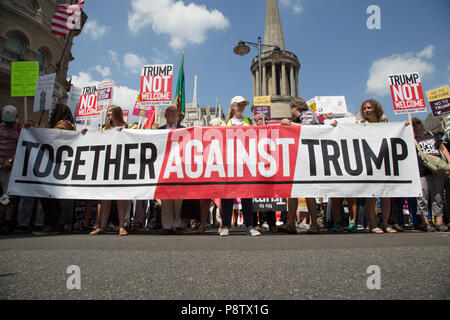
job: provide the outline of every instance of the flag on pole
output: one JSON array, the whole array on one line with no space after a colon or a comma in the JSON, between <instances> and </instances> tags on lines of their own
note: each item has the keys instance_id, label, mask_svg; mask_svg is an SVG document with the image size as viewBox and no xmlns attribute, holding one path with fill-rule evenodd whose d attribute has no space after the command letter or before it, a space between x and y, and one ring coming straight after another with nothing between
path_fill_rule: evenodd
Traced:
<instances>
[{"instance_id":1,"label":"flag on pole","mask_svg":"<svg viewBox=\"0 0 450 320\"><path fill-rule=\"evenodd\" d=\"M174 103L175 106L178 110L180 114L180 122L184 119L185 113L185 91L184 70L184 66L183 68L184 60L184 53L183 51L182 59L178 75L176 93L176 95Z\"/></svg>"},{"instance_id":2,"label":"flag on pole","mask_svg":"<svg viewBox=\"0 0 450 320\"><path fill-rule=\"evenodd\" d=\"M70 30L81 29L80 23L81 19L80 20L82 9L84 4L84 0L77 3L72 5L68 4L60 4L56 6L56 11L53 16L51 23L51 31L52 33L60 36L65 37Z\"/></svg>"},{"instance_id":3,"label":"flag on pole","mask_svg":"<svg viewBox=\"0 0 450 320\"><path fill-rule=\"evenodd\" d=\"M156 108L153 108L152 114L151 115L142 126L141 129L152 129L153 124L155 121Z\"/></svg>"}]
</instances>

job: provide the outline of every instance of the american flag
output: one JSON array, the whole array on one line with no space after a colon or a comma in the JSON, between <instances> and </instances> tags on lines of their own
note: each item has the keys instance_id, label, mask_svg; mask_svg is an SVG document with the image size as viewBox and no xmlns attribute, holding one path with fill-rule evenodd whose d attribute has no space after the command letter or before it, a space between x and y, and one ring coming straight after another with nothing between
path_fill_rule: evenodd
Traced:
<instances>
[{"instance_id":1,"label":"american flag","mask_svg":"<svg viewBox=\"0 0 450 320\"><path fill-rule=\"evenodd\" d=\"M77 3L72 5L68 4L60 4L56 6L57 10L53 16L51 23L51 32L55 34L60 36L65 37L70 30L76 29L80 29L80 20L83 4L84 6L84 0Z\"/></svg>"}]
</instances>

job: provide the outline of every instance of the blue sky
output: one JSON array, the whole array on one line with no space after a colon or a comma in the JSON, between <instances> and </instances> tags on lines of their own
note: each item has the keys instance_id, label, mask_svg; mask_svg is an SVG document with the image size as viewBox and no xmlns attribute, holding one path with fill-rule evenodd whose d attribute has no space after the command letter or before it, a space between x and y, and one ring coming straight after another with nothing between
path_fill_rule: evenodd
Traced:
<instances>
[{"instance_id":1,"label":"blue sky","mask_svg":"<svg viewBox=\"0 0 450 320\"><path fill-rule=\"evenodd\" d=\"M89 17L82 34L75 39L72 51L75 60L70 63L68 76L73 76L74 83L80 86L105 80L114 80L116 90L113 102L131 111L139 87L141 65L161 63L174 64L174 91L182 52L185 52L186 101L191 102L193 97L194 75L198 75L197 101L201 106L215 105L217 99L227 111L231 98L236 95L241 95L252 101L253 89L250 65L257 52L256 47L246 56L238 56L233 53L234 46L241 40L256 42L258 35L264 36L266 0L207 0L203 1L171 0L124 0L120 1L86 0L83 9ZM402 72L419 72L424 92L450 83L450 23L448 17L450 10L450 0L397 0L393 1L337 0L279 0L279 8L285 40L286 50L296 54L301 64L299 75L300 95L307 100L315 96L345 96L349 111L355 113L364 99L373 98L380 101L390 121L401 121L408 119L406 115L394 115L389 87L383 83L386 74ZM381 10L381 29L368 30L366 22L371 15L365 12L370 5L378 5ZM428 113L416 113L412 115L424 119L430 111L428 105Z\"/></svg>"}]
</instances>

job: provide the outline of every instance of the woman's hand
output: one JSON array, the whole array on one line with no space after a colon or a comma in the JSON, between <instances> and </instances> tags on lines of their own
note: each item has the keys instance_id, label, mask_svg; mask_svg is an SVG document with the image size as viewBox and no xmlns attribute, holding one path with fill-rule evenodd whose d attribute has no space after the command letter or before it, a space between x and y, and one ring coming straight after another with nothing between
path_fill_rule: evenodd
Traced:
<instances>
[{"instance_id":1,"label":"woman's hand","mask_svg":"<svg viewBox=\"0 0 450 320\"><path fill-rule=\"evenodd\" d=\"M290 119L285 118L281 120L281 124L284 125L290 125L291 121Z\"/></svg>"},{"instance_id":2,"label":"woman's hand","mask_svg":"<svg viewBox=\"0 0 450 320\"><path fill-rule=\"evenodd\" d=\"M81 133L83 134L87 134L85 133L89 130L87 128L83 128L85 129L82 129Z\"/></svg>"}]
</instances>

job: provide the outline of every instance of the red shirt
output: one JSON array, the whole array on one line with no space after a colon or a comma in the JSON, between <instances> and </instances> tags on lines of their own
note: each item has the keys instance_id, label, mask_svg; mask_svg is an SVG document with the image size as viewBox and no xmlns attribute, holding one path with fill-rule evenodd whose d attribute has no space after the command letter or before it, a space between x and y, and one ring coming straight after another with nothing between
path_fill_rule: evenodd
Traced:
<instances>
[{"instance_id":1,"label":"red shirt","mask_svg":"<svg viewBox=\"0 0 450 320\"><path fill-rule=\"evenodd\" d=\"M20 127L17 122L10 128L6 127L8 126L4 122L0 124L0 163L2 164L7 161L15 155L18 140L20 133Z\"/></svg>"}]
</instances>

